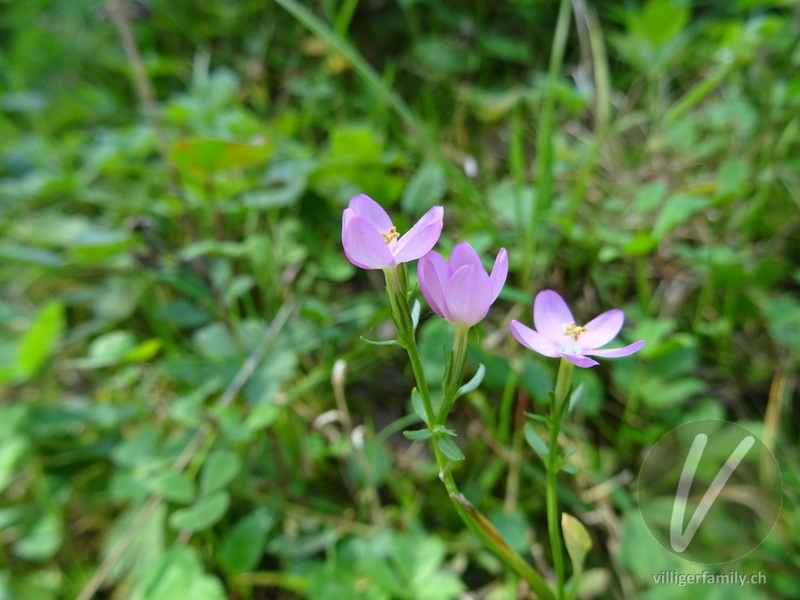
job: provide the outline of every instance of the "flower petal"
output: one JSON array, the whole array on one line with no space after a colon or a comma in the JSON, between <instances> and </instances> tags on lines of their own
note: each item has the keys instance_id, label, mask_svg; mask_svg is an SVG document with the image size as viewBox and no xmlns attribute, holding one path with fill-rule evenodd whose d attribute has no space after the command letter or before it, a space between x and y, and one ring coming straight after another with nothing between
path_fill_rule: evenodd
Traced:
<instances>
[{"instance_id":1,"label":"flower petal","mask_svg":"<svg viewBox=\"0 0 800 600\"><path fill-rule=\"evenodd\" d=\"M379 204L369 197L363 194L359 194L351 199L348 208L357 216L364 218L375 228L378 233L387 233L393 226L391 219L385 211Z\"/></svg>"},{"instance_id":2,"label":"flower petal","mask_svg":"<svg viewBox=\"0 0 800 600\"><path fill-rule=\"evenodd\" d=\"M483 269L481 261L476 252L468 242L461 242L454 247L450 255L448 262L451 274L454 273L463 266L470 265Z\"/></svg>"},{"instance_id":3,"label":"flower petal","mask_svg":"<svg viewBox=\"0 0 800 600\"><path fill-rule=\"evenodd\" d=\"M544 290L538 294L534 302L533 317L535 326L537 331L557 346L564 340L564 325L574 321L572 314L562 297L553 290Z\"/></svg>"},{"instance_id":4,"label":"flower petal","mask_svg":"<svg viewBox=\"0 0 800 600\"><path fill-rule=\"evenodd\" d=\"M508 257L505 249L501 248L493 265L490 277L490 281L492 292L492 303L496 300L504 285L508 274Z\"/></svg>"},{"instance_id":5,"label":"flower petal","mask_svg":"<svg viewBox=\"0 0 800 600\"><path fill-rule=\"evenodd\" d=\"M360 216L352 215L343 219L346 223L342 233L342 241L346 257L356 266L366 269L375 269L395 266L395 261L383 238L370 222Z\"/></svg>"},{"instance_id":6,"label":"flower petal","mask_svg":"<svg viewBox=\"0 0 800 600\"><path fill-rule=\"evenodd\" d=\"M391 250L394 255L396 263L408 262L419 258L431 250L440 237L443 223L443 207L435 206L428 211L411 229L398 239L396 244L392 246Z\"/></svg>"},{"instance_id":7,"label":"flower petal","mask_svg":"<svg viewBox=\"0 0 800 600\"><path fill-rule=\"evenodd\" d=\"M483 268L473 265L466 265L459 268L449 279L445 292L447 306L451 316L448 320L454 324L461 324L471 326L476 324L485 317L491 304L491 290L489 278Z\"/></svg>"},{"instance_id":8,"label":"flower petal","mask_svg":"<svg viewBox=\"0 0 800 600\"><path fill-rule=\"evenodd\" d=\"M613 309L603 313L585 325L586 331L580 334L579 339L581 347L589 350L601 347L608 343L616 337L623 325L624 321L624 313L618 309Z\"/></svg>"},{"instance_id":9,"label":"flower petal","mask_svg":"<svg viewBox=\"0 0 800 600\"><path fill-rule=\"evenodd\" d=\"M532 329L515 320L511 320L510 328L515 338L524 346L547 357L555 358L560 355L556 347L551 341Z\"/></svg>"},{"instance_id":10,"label":"flower petal","mask_svg":"<svg viewBox=\"0 0 800 600\"><path fill-rule=\"evenodd\" d=\"M441 317L450 320L450 315L446 303L444 293L447 283L448 266L444 258L436 252L432 251L422 257L418 263L418 277L422 293L428 304L435 313Z\"/></svg>"},{"instance_id":11,"label":"flower petal","mask_svg":"<svg viewBox=\"0 0 800 600\"><path fill-rule=\"evenodd\" d=\"M586 368L594 366L599 364L598 362L592 359L582 355L573 354L561 353L561 356L565 358L571 362L575 365L579 367Z\"/></svg>"},{"instance_id":12,"label":"flower petal","mask_svg":"<svg viewBox=\"0 0 800 600\"><path fill-rule=\"evenodd\" d=\"M584 354L609 358L627 356L632 354L640 350L647 340L641 340L627 346L620 348L606 349L602 349L585 351Z\"/></svg>"}]
</instances>

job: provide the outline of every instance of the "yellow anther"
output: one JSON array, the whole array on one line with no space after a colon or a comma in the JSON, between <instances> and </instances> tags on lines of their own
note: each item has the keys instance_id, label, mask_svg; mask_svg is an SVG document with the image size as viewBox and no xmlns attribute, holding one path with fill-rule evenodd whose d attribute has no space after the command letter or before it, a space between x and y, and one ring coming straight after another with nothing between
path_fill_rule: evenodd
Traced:
<instances>
[{"instance_id":1,"label":"yellow anther","mask_svg":"<svg viewBox=\"0 0 800 600\"><path fill-rule=\"evenodd\" d=\"M565 324L564 327L565 331L564 335L569 336L573 336L574 341L578 341L580 334L584 332L588 331L588 329L584 327L577 327L574 321L569 324Z\"/></svg>"},{"instance_id":2,"label":"yellow anther","mask_svg":"<svg viewBox=\"0 0 800 600\"><path fill-rule=\"evenodd\" d=\"M400 237L400 233L397 233L396 227L392 227L388 232L381 232L380 234L386 243L389 244L392 240Z\"/></svg>"}]
</instances>

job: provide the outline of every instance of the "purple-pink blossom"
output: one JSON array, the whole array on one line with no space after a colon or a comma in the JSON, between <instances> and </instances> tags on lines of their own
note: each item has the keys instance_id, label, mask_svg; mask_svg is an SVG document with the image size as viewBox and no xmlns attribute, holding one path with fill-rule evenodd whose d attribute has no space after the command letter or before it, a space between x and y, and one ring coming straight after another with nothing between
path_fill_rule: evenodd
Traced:
<instances>
[{"instance_id":1,"label":"purple-pink blossom","mask_svg":"<svg viewBox=\"0 0 800 600\"><path fill-rule=\"evenodd\" d=\"M624 313L618 309L613 309L603 313L583 326L578 326L567 304L559 294L551 290L546 290L539 293L534 301L533 318L536 331L515 320L511 320L510 327L515 338L524 346L547 357L563 357L579 367L589 367L600 364L587 356L620 357L635 353L644 345L645 339L621 348L599 349L615 338L621 329L624 322Z\"/></svg>"},{"instance_id":2,"label":"purple-pink blossom","mask_svg":"<svg viewBox=\"0 0 800 600\"><path fill-rule=\"evenodd\" d=\"M342 241L346 257L356 266L366 269L382 269L418 259L430 250L436 243L441 233L443 222L443 208L439 206L432 207L406 234L401 234L393 224L390 218L380 205L363 193L351 199L348 208L343 212Z\"/></svg>"},{"instance_id":3,"label":"purple-pink blossom","mask_svg":"<svg viewBox=\"0 0 800 600\"><path fill-rule=\"evenodd\" d=\"M505 249L500 249L493 266L491 275L487 274L475 250L466 241L455 246L448 261L435 251L428 252L418 263L418 277L423 295L434 312L454 325L474 326L485 317L491 305L497 298L506 280L508 269L508 257Z\"/></svg>"}]
</instances>

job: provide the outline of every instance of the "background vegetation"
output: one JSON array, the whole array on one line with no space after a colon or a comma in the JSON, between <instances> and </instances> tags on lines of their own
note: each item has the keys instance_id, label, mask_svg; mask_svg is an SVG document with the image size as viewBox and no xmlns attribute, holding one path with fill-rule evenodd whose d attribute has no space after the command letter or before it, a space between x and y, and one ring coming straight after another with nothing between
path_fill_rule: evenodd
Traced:
<instances>
[{"instance_id":1,"label":"background vegetation","mask_svg":"<svg viewBox=\"0 0 800 600\"><path fill-rule=\"evenodd\" d=\"M528 322L535 292L556 288L584 318L618 305L626 310L625 340L649 339L641 354L579 372L588 389L567 438L578 448L561 503L588 525L595 546L588 558L587 593L597 598L696 598L698 589L653 585L652 572L703 570L663 552L644 527L636 506L635 475L648 447L673 426L697 418L724 418L746 425L773 447L784 477L784 509L773 536L734 568L767 573L766 586L703 588L703 598L800 598L800 484L796 382L800 332L800 14L790 0L600 2L365 0L98 3L90 0L0 1L0 444L0 599L133 598L137 600L295 598L431 599L517 597L517 583L461 529L423 443L404 440L412 378L399 351L358 340L392 336L379 273L355 270L340 251L341 212L351 196L366 192L393 213L402 231L433 203L446 206L441 250L465 239L488 257L505 246L512 262L509 283L470 347L470 370L483 362L489 370L483 386L460 401L455 424L467 461L456 467L461 488L536 565L547 561L542 465L524 442L522 411L543 413L555 363L527 352L508 335L512 317ZM428 311L419 334L429 370L440 371L448 327Z\"/></svg>"}]
</instances>

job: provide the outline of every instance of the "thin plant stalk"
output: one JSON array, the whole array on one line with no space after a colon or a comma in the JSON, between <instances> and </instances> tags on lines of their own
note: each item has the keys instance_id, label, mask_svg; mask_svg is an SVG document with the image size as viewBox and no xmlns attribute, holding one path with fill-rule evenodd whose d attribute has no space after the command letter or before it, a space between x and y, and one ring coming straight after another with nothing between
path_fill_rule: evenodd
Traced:
<instances>
[{"instance_id":1,"label":"thin plant stalk","mask_svg":"<svg viewBox=\"0 0 800 600\"><path fill-rule=\"evenodd\" d=\"M460 492L444 455L433 437L431 442L440 472L439 476L457 512L466 526L484 546L491 550L508 566L527 582L537 595L544 600L557 600L544 580L516 551L512 549L497 530ZM414 323L408 303L407 278L404 265L384 269L391 308L398 335L398 343L405 348L414 374L428 426L432 428L437 422L414 333ZM468 328L457 328L454 343L454 352L460 355L452 359L451 366L461 361L460 373L463 373ZM458 390L454 383L450 383L447 388L440 415L446 414L446 403L452 404Z\"/></svg>"},{"instance_id":2,"label":"thin plant stalk","mask_svg":"<svg viewBox=\"0 0 800 600\"><path fill-rule=\"evenodd\" d=\"M555 392L551 409L551 426L546 467L546 502L548 529L550 538L552 558L557 582L557 598L564 598L564 564L557 496L557 476L561 466L560 456L558 450L558 437L560 432L563 415L567 407L574 369L574 364L562 357L559 367Z\"/></svg>"}]
</instances>

